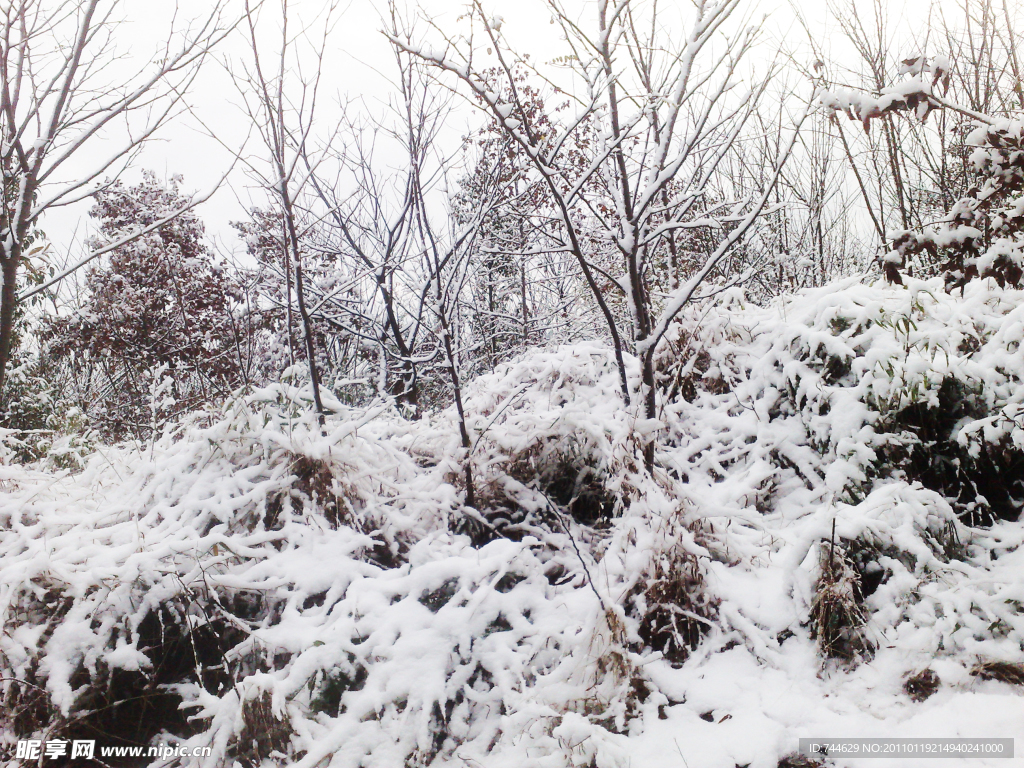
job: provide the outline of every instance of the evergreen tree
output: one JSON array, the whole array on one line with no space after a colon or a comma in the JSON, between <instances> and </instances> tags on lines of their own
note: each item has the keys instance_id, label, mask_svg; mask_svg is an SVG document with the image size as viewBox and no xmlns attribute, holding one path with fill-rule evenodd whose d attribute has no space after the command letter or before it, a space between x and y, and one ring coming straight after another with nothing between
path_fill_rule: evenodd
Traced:
<instances>
[{"instance_id":1,"label":"evergreen tree","mask_svg":"<svg viewBox=\"0 0 1024 768\"><path fill-rule=\"evenodd\" d=\"M145 431L154 371L173 380L174 410L196 407L239 386L241 363L231 308L238 290L203 241L205 228L196 214L190 210L160 228L113 251L107 262L90 270L86 280L86 299L71 316L49 321L50 353L83 373L82 406L110 434L118 436ZM148 172L141 183L128 187L118 181L97 194L90 215L99 222L99 235L88 245L98 248L159 220L188 202L179 190L181 177L173 177L167 185Z\"/></svg>"}]
</instances>

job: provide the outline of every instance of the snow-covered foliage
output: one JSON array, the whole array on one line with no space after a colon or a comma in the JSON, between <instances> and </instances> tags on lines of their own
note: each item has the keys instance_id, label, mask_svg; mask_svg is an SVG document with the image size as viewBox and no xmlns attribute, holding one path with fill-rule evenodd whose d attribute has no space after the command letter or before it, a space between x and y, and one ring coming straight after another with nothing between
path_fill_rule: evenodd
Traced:
<instances>
[{"instance_id":1,"label":"snow-covered foliage","mask_svg":"<svg viewBox=\"0 0 1024 768\"><path fill-rule=\"evenodd\" d=\"M148 434L150 388L169 378L173 405L178 412L196 409L199 404L218 400L241 384L246 363L234 308L239 286L206 244L204 224L193 211L187 211L154 230L114 249L105 261L89 267L83 296L67 312L48 317L40 334L47 357L53 360L65 390L63 399L87 414L94 425L113 438ZM96 193L90 216L98 223L99 235L89 241L93 250L106 247L139 230L159 224L187 206L190 200L180 191L181 176L162 181L148 171L140 183L128 187L119 181Z\"/></svg>"},{"instance_id":2,"label":"snow-covered foliage","mask_svg":"<svg viewBox=\"0 0 1024 768\"><path fill-rule=\"evenodd\" d=\"M860 120L868 132L872 120L897 112L911 113L924 122L932 110L942 108L970 118L972 123L962 143L954 141L940 150L950 155L942 163L963 163L971 183L964 194L943 211L938 221L909 230L906 218L902 227L884 233L891 246L881 265L890 282L901 283L900 267L912 269L916 261L920 273L935 273L936 267L945 275L947 287L959 287L978 277L992 277L1000 284L1019 285L1024 273L1024 259L1021 254L1024 200L1024 123L1015 112L1009 117L996 117L966 109L945 100L935 89L941 81L943 94L949 86L951 63L944 55L928 58L917 56L905 60L900 72L910 77L875 94L844 88L820 89L816 101L830 113L832 119L842 111L852 120Z\"/></svg>"},{"instance_id":3,"label":"snow-covered foliage","mask_svg":"<svg viewBox=\"0 0 1024 768\"><path fill-rule=\"evenodd\" d=\"M971 166L977 182L954 206L940 226L919 232L901 231L889 234L893 241L894 256L905 260L918 254L943 255L947 260L943 267L949 284L958 287L977 276L992 277L1002 284L1018 285L1024 275L1024 258L1020 252L1024 214L1024 122L1018 119L1003 119L977 125L966 138Z\"/></svg>"},{"instance_id":4,"label":"snow-covered foliage","mask_svg":"<svg viewBox=\"0 0 1024 768\"><path fill-rule=\"evenodd\" d=\"M336 403L322 433L298 391L275 385L177 426L146 446L104 446L72 473L48 461L0 466L0 666L3 738L105 732L136 740L178 738L214 748L212 757L174 760L173 765L422 766L662 766L775 767L801 736L1018 735L1024 704L1004 683L1024 649L1024 534L1018 526L1024 462L1020 292L977 279L952 296L936 281L908 281L901 287L842 282L761 309L734 291L681 317L658 355L659 418L621 407L615 355L596 343L532 352L467 385L464 404L473 446L465 451L454 412L407 422L385 406L358 410ZM149 732L123 732L130 697L166 714ZM463 507L462 467L469 461L477 478L477 509ZM657 435L654 471L645 470L640 447ZM626 371L635 387L641 366L630 357Z\"/></svg>"},{"instance_id":5,"label":"snow-covered foliage","mask_svg":"<svg viewBox=\"0 0 1024 768\"><path fill-rule=\"evenodd\" d=\"M913 56L903 61L898 73L909 75L906 79L895 85L883 89L881 93L873 94L849 88L821 89L816 100L827 109L845 112L849 119L861 121L866 132L870 130L870 121L887 113L904 110L912 112L920 119L925 120L931 111L938 106L936 86L941 83L943 94L949 89L951 64L946 56L925 57Z\"/></svg>"}]
</instances>

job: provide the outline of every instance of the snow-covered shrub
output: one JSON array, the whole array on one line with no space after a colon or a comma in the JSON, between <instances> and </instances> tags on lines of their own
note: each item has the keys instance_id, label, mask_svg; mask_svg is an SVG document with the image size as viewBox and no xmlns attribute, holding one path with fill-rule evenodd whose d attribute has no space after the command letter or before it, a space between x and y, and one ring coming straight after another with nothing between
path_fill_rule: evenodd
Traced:
<instances>
[{"instance_id":1,"label":"snow-covered shrub","mask_svg":"<svg viewBox=\"0 0 1024 768\"><path fill-rule=\"evenodd\" d=\"M281 392L269 390L228 405L219 420L170 432L143 451L130 447L106 448L75 475L18 469L3 508L3 609L4 729L18 736L71 736L103 730L110 737L145 742L161 729L213 748L215 764L285 760L312 765L331 754L337 765L357 765L365 759L423 766L459 747L483 756L499 741L529 737L561 754L581 728L624 729L635 666L625 644L621 614L587 582L584 550L573 552L567 532L480 544L446 530L459 505L443 460L426 469L397 447L421 435L426 446L449 444L442 428L402 423L389 414L343 411L321 437L314 418L295 419L291 408L278 406ZM146 690L155 708L143 732L110 729L131 700Z\"/></svg>"},{"instance_id":2,"label":"snow-covered shrub","mask_svg":"<svg viewBox=\"0 0 1024 768\"><path fill-rule=\"evenodd\" d=\"M628 615L637 621L636 631L640 639L637 650L661 652L663 658L674 664L681 664L700 643L711 627L716 613L714 602L706 590L704 569L698 555L699 520L687 524L682 509L663 518L649 547L650 558L623 601Z\"/></svg>"},{"instance_id":3,"label":"snow-covered shrub","mask_svg":"<svg viewBox=\"0 0 1024 768\"><path fill-rule=\"evenodd\" d=\"M956 296L945 293L942 282L909 280L901 289L847 282L791 298L779 307L759 308L735 293L686 320L660 360L669 438L659 459L682 483L678 491L713 526L717 517L729 526L725 544L740 562L764 550L752 543L778 530L775 521L806 521L807 532L792 556L808 574L801 608L774 633L787 636L801 622L813 630L825 655L862 656L894 634L928 625L930 652L961 652L985 635L983 621L1017 639L1021 629L1015 600L1005 603L979 597L977 603L952 601L947 582L963 563L984 563L991 538L967 527L1018 518L1023 497L1019 409L1024 363L1017 352L1022 328L1019 291L984 281L969 282ZM729 625L733 597L713 587L723 606L719 622ZM712 584L729 560L720 563L710 547ZM836 521L834 547L829 530Z\"/></svg>"},{"instance_id":4,"label":"snow-covered shrub","mask_svg":"<svg viewBox=\"0 0 1024 768\"><path fill-rule=\"evenodd\" d=\"M501 366L497 372L479 377L470 387L466 405L477 437L473 458L485 508L495 525L504 530L510 524L547 517L549 526L561 527L557 519L550 519L556 507L584 525L606 524L610 518L621 513L635 494L641 472L636 461L635 416L622 409L614 359L607 349L597 344L581 344L533 354Z\"/></svg>"},{"instance_id":5,"label":"snow-covered shrub","mask_svg":"<svg viewBox=\"0 0 1024 768\"><path fill-rule=\"evenodd\" d=\"M67 410L67 405L62 400L62 387L49 360L22 348L17 352L6 373L3 395L0 399L0 428L10 430L6 440L18 460L28 461L47 455L55 438L62 432L63 412Z\"/></svg>"},{"instance_id":6,"label":"snow-covered shrub","mask_svg":"<svg viewBox=\"0 0 1024 768\"><path fill-rule=\"evenodd\" d=\"M724 469L730 457L759 451L752 441L773 444L760 454L772 467L763 481L768 489L789 469L811 488L823 479L830 492L851 503L864 498L879 477L905 477L942 494L970 522L1017 517L1024 495L1024 442L1019 424L1019 387L1024 371L1016 354L1022 322L1017 291L982 283L965 286L964 297L951 297L934 281L909 281L906 291L854 284L808 292L804 300L789 303L781 312L752 308L739 312L740 298L732 297L703 321L697 346L709 356L690 404L677 402L666 405L683 415L719 399L732 400L734 413L745 408L748 414L730 423L749 422L746 431L734 432L736 442L715 448ZM695 354L680 360L670 353L661 362L666 374L695 364Z\"/></svg>"},{"instance_id":7,"label":"snow-covered shrub","mask_svg":"<svg viewBox=\"0 0 1024 768\"><path fill-rule=\"evenodd\" d=\"M44 460L31 465L0 464L0 686L2 738L115 734L126 741L177 740L214 749L212 757L179 760L175 768L245 765L351 768L461 765L618 768L683 752L689 764L777 766L808 731L832 732L843 723L904 723L927 691L930 716L958 723L979 685L996 703L986 716L994 729L1021 711L1003 692L1024 647L1023 534L1007 514L982 520L912 460L937 447L1002 461L1020 448L1021 361L1012 344L1023 326L1017 291L976 280L954 297L935 283L909 281L905 288L848 282L804 293L776 307L756 307L734 292L687 319L661 358L665 387L656 424L621 406L613 354L595 343L545 350L517 359L466 387L466 421L474 438L467 458L450 411L407 422L387 403L355 410L334 401L322 431L300 390L279 384L167 429L148 445L101 446L72 473ZM942 440L911 428L948 403L940 393L947 379L973 394ZM597 524L575 513L572 502L592 480L615 505ZM461 469L469 459L481 488L479 509L466 509ZM548 483L571 462L572 496L559 498ZM650 433L660 436L652 473L637 458ZM132 699L149 707L145 722L122 716ZM858 664L821 664L820 652L857 657Z\"/></svg>"},{"instance_id":8,"label":"snow-covered shrub","mask_svg":"<svg viewBox=\"0 0 1024 768\"><path fill-rule=\"evenodd\" d=\"M231 571L251 567L280 549L294 529L329 529L369 486L365 471L357 481L327 485L324 466L333 461L331 476L361 471L339 455L308 450L309 423L287 423L267 401L254 406L236 400L211 428L194 428L185 441L168 434L144 454L127 447L92 456L80 474L55 473L62 480L28 506L19 506L20 490L47 474L29 472L10 494L13 503L4 507L4 559L21 565L8 573L3 594L5 633L0 655L12 678L3 689L12 728L23 735L46 723L51 735L93 730L129 738L123 726L139 721L125 715L125 702L142 700L167 710L166 699L187 680L212 693L220 692L242 673L275 665L274 656L253 651L230 663L226 655L252 640L250 627L280 613L287 602L256 583L218 581ZM367 560L401 538L385 526L376 538L349 530L350 551ZM151 726L181 726L179 692L167 723L154 714ZM72 513L56 502L68 489L84 491ZM377 447L370 442L352 457L374 457ZM373 482L387 482L387 470L377 471ZM41 694L46 712L57 716L39 717ZM45 530L47 543L36 539Z\"/></svg>"}]
</instances>

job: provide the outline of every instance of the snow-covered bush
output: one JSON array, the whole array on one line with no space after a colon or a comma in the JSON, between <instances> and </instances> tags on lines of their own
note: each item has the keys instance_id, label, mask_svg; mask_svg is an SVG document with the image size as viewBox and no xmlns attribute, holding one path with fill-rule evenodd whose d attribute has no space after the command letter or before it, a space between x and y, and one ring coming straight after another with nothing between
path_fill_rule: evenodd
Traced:
<instances>
[{"instance_id":1,"label":"snow-covered bush","mask_svg":"<svg viewBox=\"0 0 1024 768\"><path fill-rule=\"evenodd\" d=\"M470 388L467 404L477 438L472 457L478 481L486 491L482 506L498 526L507 525L510 512L519 523L530 517L548 516L554 507L562 508L578 521L593 524L622 513L635 493L642 473L636 462L636 416L621 407L615 362L608 349L598 344L581 344L533 354L500 367L496 373L479 377Z\"/></svg>"},{"instance_id":2,"label":"snow-covered bush","mask_svg":"<svg viewBox=\"0 0 1024 768\"><path fill-rule=\"evenodd\" d=\"M161 727L215 748L215 760L255 764L274 755L312 765L330 753L339 764L358 765L364 758L423 765L463 744L483 755L500 739L527 730L559 752L573 734L555 732L564 715L581 712L572 733L597 720L624 727L621 690L634 667L621 643L621 617L579 578L583 558L568 545L568 533L553 533L549 541L497 539L481 547L446 530L459 504L442 463L426 471L395 446L415 437L408 424L372 414L345 412L322 437L311 419L298 419L277 404L280 392L233 401L210 427L190 426L166 435L144 451L114 447L92 457L80 474L56 473L57 482L40 489L45 472L11 467L3 521L5 635L0 645L5 672L6 728L18 735L73 736L90 732L145 742ZM128 700L142 698L153 708L145 729L126 728ZM446 446L443 430L422 428L421 435ZM605 673L593 678L594 663L605 663ZM543 681L548 696L529 694ZM519 726L503 723L510 711Z\"/></svg>"},{"instance_id":3,"label":"snow-covered bush","mask_svg":"<svg viewBox=\"0 0 1024 768\"><path fill-rule=\"evenodd\" d=\"M808 292L777 309L746 306L738 294L679 330L680 340L691 334L696 342L671 346L662 359L664 387L676 399L666 404L675 447L665 450L665 460L688 480L684 492L699 502L730 506L733 527L737 514L815 520L799 560L815 575L817 591L807 597L813 627L825 653L854 658L879 645L882 636L905 624L933 626L931 650L965 648L980 638L981 614L1019 634L1020 618L1009 619L1006 607L983 601L953 609L941 582L975 558L988 537L963 526L1017 520L1024 497L1021 481L1022 454L1017 414L1024 364L1017 353L1021 324L1019 292L984 280L964 285L963 296L946 294L941 281L907 280L906 288L861 285L856 281ZM676 381L693 381L689 395Z\"/></svg>"},{"instance_id":4,"label":"snow-covered bush","mask_svg":"<svg viewBox=\"0 0 1024 768\"><path fill-rule=\"evenodd\" d=\"M716 453L723 468L737 458L761 452L764 485L774 487L787 467L810 488L824 487L842 501L860 502L882 476L917 481L946 497L960 515L969 514L970 522L1017 517L1024 497L1022 437L1018 403L1024 369L1017 354L1023 323L1017 290L981 283L965 286L964 296L948 296L939 282L910 280L902 291L852 282L811 292L779 309L741 309L741 298L732 297L704 321L695 345L704 358L702 375L685 374L699 387L687 398L680 395L665 407L679 414L676 424L687 425L689 416L721 400L734 403L725 442L716 445L717 432L690 442L691 446ZM666 387L682 392L673 382L701 360L695 354L670 352L662 359ZM673 438L678 442L690 438L686 427Z\"/></svg>"},{"instance_id":5,"label":"snow-covered bush","mask_svg":"<svg viewBox=\"0 0 1024 768\"><path fill-rule=\"evenodd\" d=\"M356 410L328 401L333 412L322 431L297 390L277 385L168 428L148 445L103 446L72 472L46 462L0 465L0 665L3 738L75 736L136 742L177 740L214 749L211 758L176 759L176 766L290 765L342 768L470 765L604 768L664 762L679 750L691 765L777 767L803 734L834 732L844 722L875 736L880 723L911 723L925 697L932 722L961 723L968 700L986 712L969 736L1001 728L1021 714L1019 699L1003 695L1024 647L1018 488L1009 481L998 499L981 480L989 472L1010 476L1021 454L1021 304L1017 291L978 279L951 296L939 280L894 287L850 281L759 308L734 291L683 319L659 361L663 390L656 422L620 406L615 356L595 343L544 350L511 361L466 387L466 421L474 439L466 457L453 412L406 422L388 403ZM461 469L470 460L479 485L478 509L465 508ZM967 490L959 496L928 456L951 461ZM659 436L653 473L638 458L649 435ZM601 499L599 516L581 514L579 499L589 492ZM125 716L132 701L145 703L146 719Z\"/></svg>"}]
</instances>

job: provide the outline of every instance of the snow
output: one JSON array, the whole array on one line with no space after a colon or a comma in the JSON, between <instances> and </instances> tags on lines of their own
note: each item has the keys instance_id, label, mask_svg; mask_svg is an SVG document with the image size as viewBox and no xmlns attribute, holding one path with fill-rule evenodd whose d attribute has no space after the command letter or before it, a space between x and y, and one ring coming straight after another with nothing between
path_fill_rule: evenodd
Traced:
<instances>
[{"instance_id":1,"label":"snow","mask_svg":"<svg viewBox=\"0 0 1024 768\"><path fill-rule=\"evenodd\" d=\"M265 765L391 768L404 765L641 768L772 768L806 736L1024 737L1024 699L1009 685L969 674L979 660L1019 661L1024 641L1024 534L1014 521L970 528L949 499L900 473L886 457L913 441L898 419L911 406L939 407L942 381L956 381L984 407L958 422L952 439L977 454L1024 444L1021 293L980 279L949 295L938 281L907 280L901 288L847 280L760 308L732 289L710 305L685 309L659 352L658 369L666 393L674 381L692 383L689 395L664 398L657 420L622 406L614 354L597 341L534 351L466 385L465 406L480 510L507 517L507 536L484 536L465 507L458 416L451 410L406 422L386 403L356 410L327 397L333 413L321 432L302 389L276 384L168 428L150 445L103 446L71 473L49 457L30 465L0 465L0 669L8 695L14 678L36 680L65 717L86 705L84 682L118 669L145 674L159 666L140 629L148 614L163 605L171 621L239 630L224 658L233 671L222 688L183 679L173 684L198 727L189 744L214 747L212 758L184 759L182 766L232 765L251 703L267 694L276 718L290 727L289 758L266 758ZM821 660L807 622L833 529L838 547L861 546L882 582L863 602L865 636L876 651L854 663ZM641 639L650 579L673 556L693 564L707 633L685 661L676 663ZM547 482L552 466L609 500L608 520L592 525L573 518ZM936 695L916 704L901 689L907 676L928 667L943 681ZM655 471L645 471L637 449L651 435L658 439ZM639 388L639 363L626 357L631 385ZM901 766L965 764L906 759ZM1012 766L1015 761L978 759L970 764ZM835 766L875 765L850 759Z\"/></svg>"}]
</instances>

